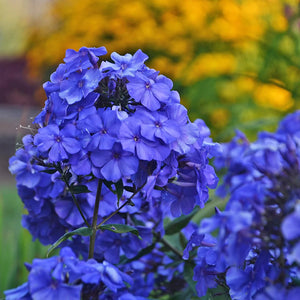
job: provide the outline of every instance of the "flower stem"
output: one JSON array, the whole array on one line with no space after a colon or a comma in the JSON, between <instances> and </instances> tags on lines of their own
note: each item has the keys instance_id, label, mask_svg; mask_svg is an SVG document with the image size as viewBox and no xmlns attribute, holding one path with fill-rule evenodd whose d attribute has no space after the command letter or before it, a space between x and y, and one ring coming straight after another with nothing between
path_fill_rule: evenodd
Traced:
<instances>
[{"instance_id":1,"label":"flower stem","mask_svg":"<svg viewBox=\"0 0 300 300\"><path fill-rule=\"evenodd\" d=\"M183 253L182 253L171 245L170 243L160 236L161 235L155 232L153 232L154 236L156 237L157 241L161 243L175 254L181 259L182 259Z\"/></svg>"},{"instance_id":2,"label":"flower stem","mask_svg":"<svg viewBox=\"0 0 300 300\"><path fill-rule=\"evenodd\" d=\"M94 256L95 241L96 237L97 227L98 213L100 201L101 192L102 188L102 180L99 180L98 183L97 191L96 196L94 210L93 214L92 227L93 232L90 238L89 251L89 258L93 258Z\"/></svg>"},{"instance_id":3,"label":"flower stem","mask_svg":"<svg viewBox=\"0 0 300 300\"><path fill-rule=\"evenodd\" d=\"M125 203L122 204L117 210L112 213L107 217L103 220L102 221L97 227L97 229L100 229L101 224L102 225L111 218L115 215L124 207L131 202L132 198L140 192L145 185L147 183L145 183L132 194Z\"/></svg>"},{"instance_id":4,"label":"flower stem","mask_svg":"<svg viewBox=\"0 0 300 300\"><path fill-rule=\"evenodd\" d=\"M72 191L72 190L68 182L64 176L62 176L62 178L65 183L66 184L68 189L71 194L73 201L75 204L83 220L87 227L90 227L90 225L87 221L87 220L84 215L80 207L79 203L74 194Z\"/></svg>"}]
</instances>

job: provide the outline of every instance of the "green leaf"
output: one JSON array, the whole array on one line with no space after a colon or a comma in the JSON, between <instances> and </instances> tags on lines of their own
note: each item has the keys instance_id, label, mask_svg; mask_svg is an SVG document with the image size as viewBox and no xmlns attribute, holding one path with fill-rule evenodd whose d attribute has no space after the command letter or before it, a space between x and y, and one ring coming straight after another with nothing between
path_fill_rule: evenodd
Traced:
<instances>
[{"instance_id":1,"label":"green leaf","mask_svg":"<svg viewBox=\"0 0 300 300\"><path fill-rule=\"evenodd\" d=\"M122 197L124 188L123 187L123 182L121 178L120 180L115 183L116 192L118 200L117 205L119 208L119 201L121 198Z\"/></svg>"},{"instance_id":2,"label":"green leaf","mask_svg":"<svg viewBox=\"0 0 300 300\"><path fill-rule=\"evenodd\" d=\"M40 171L48 174L53 174L57 172L57 170L55 169L47 169Z\"/></svg>"},{"instance_id":3,"label":"green leaf","mask_svg":"<svg viewBox=\"0 0 300 300\"><path fill-rule=\"evenodd\" d=\"M135 192L135 188L130 186L124 186L124 190L128 191L129 192L134 193Z\"/></svg>"},{"instance_id":4,"label":"green leaf","mask_svg":"<svg viewBox=\"0 0 300 300\"><path fill-rule=\"evenodd\" d=\"M155 243L148 246L149 247L144 248L134 257L130 259L127 259L125 256L121 258L120 263L121 265L126 264L134 261L137 260L142 257L152 252L155 247Z\"/></svg>"},{"instance_id":5,"label":"green leaf","mask_svg":"<svg viewBox=\"0 0 300 300\"><path fill-rule=\"evenodd\" d=\"M115 194L116 192L112 189L112 185L113 183L111 181L103 180L103 182L108 189Z\"/></svg>"},{"instance_id":6,"label":"green leaf","mask_svg":"<svg viewBox=\"0 0 300 300\"><path fill-rule=\"evenodd\" d=\"M167 235L171 235L181 231L189 222L197 212L198 210L198 208L194 208L194 210L188 215L184 215L177 218L172 221L165 226L165 234Z\"/></svg>"},{"instance_id":7,"label":"green leaf","mask_svg":"<svg viewBox=\"0 0 300 300\"><path fill-rule=\"evenodd\" d=\"M91 236L93 232L92 228L85 227L81 227L77 229L66 233L61 237L53 244L50 246L47 252L47 258L50 254L50 253L64 241L71 237L75 235L87 236Z\"/></svg>"},{"instance_id":8,"label":"green leaf","mask_svg":"<svg viewBox=\"0 0 300 300\"><path fill-rule=\"evenodd\" d=\"M224 210L226 205L228 201L228 199L224 199L212 198L212 200L206 203L204 208L198 211L193 219L194 222L198 224L205 218L208 218L214 215L215 215L215 207L217 207L222 211Z\"/></svg>"},{"instance_id":9,"label":"green leaf","mask_svg":"<svg viewBox=\"0 0 300 300\"><path fill-rule=\"evenodd\" d=\"M91 192L90 191L87 187L88 186L82 185L71 185L70 188L70 192L74 194L87 193Z\"/></svg>"},{"instance_id":10,"label":"green leaf","mask_svg":"<svg viewBox=\"0 0 300 300\"><path fill-rule=\"evenodd\" d=\"M101 225L99 228L102 230L108 230L117 233L125 233L129 232L135 235L140 239L142 239L137 229L131 226L122 224L104 224L106 225Z\"/></svg>"},{"instance_id":11,"label":"green leaf","mask_svg":"<svg viewBox=\"0 0 300 300\"><path fill-rule=\"evenodd\" d=\"M194 266L193 264L189 262L185 262L184 267L184 269L183 276L185 280L188 284L190 288L196 296L197 293L196 288L196 283L193 279L194 273Z\"/></svg>"}]
</instances>

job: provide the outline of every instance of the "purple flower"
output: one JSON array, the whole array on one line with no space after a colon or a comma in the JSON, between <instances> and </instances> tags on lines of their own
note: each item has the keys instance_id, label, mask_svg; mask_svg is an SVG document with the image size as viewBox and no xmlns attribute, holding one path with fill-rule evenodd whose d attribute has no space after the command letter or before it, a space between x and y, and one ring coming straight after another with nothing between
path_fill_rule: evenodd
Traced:
<instances>
[{"instance_id":1,"label":"purple flower","mask_svg":"<svg viewBox=\"0 0 300 300\"><path fill-rule=\"evenodd\" d=\"M61 82L63 81L67 73L67 66L64 64L60 64L56 70L55 72L50 75L50 81L47 82L43 84L43 87L48 97L51 93L55 92L59 92Z\"/></svg>"},{"instance_id":2,"label":"purple flower","mask_svg":"<svg viewBox=\"0 0 300 300\"><path fill-rule=\"evenodd\" d=\"M66 55L64 59L65 62L68 67L68 72L70 73L79 70L86 69L90 67L94 67L99 59L98 56L101 56L106 54L107 53L106 48L102 46L102 47L97 48L93 48L81 47L78 52L72 49L68 49L66 52Z\"/></svg>"},{"instance_id":3,"label":"purple flower","mask_svg":"<svg viewBox=\"0 0 300 300\"><path fill-rule=\"evenodd\" d=\"M16 152L15 156L11 157L9 161L9 170L12 174L16 174L16 178L19 184L22 185L29 187L27 188L32 188L38 184L40 180L41 176L40 172L43 168L39 166L32 164L31 159L32 159L32 155L25 150L24 149L20 149Z\"/></svg>"},{"instance_id":4,"label":"purple flower","mask_svg":"<svg viewBox=\"0 0 300 300\"><path fill-rule=\"evenodd\" d=\"M122 56L115 52L111 53L111 57L114 62L115 63L107 62L102 62L100 69L102 71L105 73L107 73L107 71L110 76L115 76L119 78L121 78L129 76L133 77L137 71L143 67L144 63L148 58L149 57L140 50L138 50L133 56L130 54L126 54Z\"/></svg>"},{"instance_id":5,"label":"purple flower","mask_svg":"<svg viewBox=\"0 0 300 300\"><path fill-rule=\"evenodd\" d=\"M102 109L98 109L97 112L91 114L79 122L78 126L85 129L89 132L93 134L90 142L87 148L90 152L96 149L105 150L110 150L113 146L117 139L120 129L121 123L117 116L117 112L113 110L108 109L106 110Z\"/></svg>"},{"instance_id":6,"label":"purple flower","mask_svg":"<svg viewBox=\"0 0 300 300\"><path fill-rule=\"evenodd\" d=\"M180 132L178 130L178 123L174 120L169 119L167 115L162 113L154 112L149 112L145 110L140 110L136 116L140 118L144 121L141 124L141 135L148 139L148 140L155 141L158 139L162 140L164 143L168 144L176 140L180 136Z\"/></svg>"},{"instance_id":7,"label":"purple flower","mask_svg":"<svg viewBox=\"0 0 300 300\"><path fill-rule=\"evenodd\" d=\"M285 217L281 225L281 230L284 236L287 240L294 240L300 237L300 231L299 233L300 223L300 204L298 204L295 208L294 212Z\"/></svg>"},{"instance_id":8,"label":"purple flower","mask_svg":"<svg viewBox=\"0 0 300 300\"><path fill-rule=\"evenodd\" d=\"M137 158L130 152L123 150L120 143L115 143L111 150L102 150L92 152L91 156L91 160L94 166L100 169L102 176L107 180L115 182L122 178L120 177L133 175L137 170L139 162Z\"/></svg>"},{"instance_id":9,"label":"purple flower","mask_svg":"<svg viewBox=\"0 0 300 300\"><path fill-rule=\"evenodd\" d=\"M253 299L253 297L261 288L265 286L265 278L261 277L261 274L257 274L252 267L247 267L244 271L236 267L230 267L226 274L226 281L230 289L230 295L233 299L242 300L249 300Z\"/></svg>"},{"instance_id":10,"label":"purple flower","mask_svg":"<svg viewBox=\"0 0 300 300\"><path fill-rule=\"evenodd\" d=\"M41 125L50 123L54 123L58 125L59 125L63 122L65 117L66 117L67 106L67 102L59 97L58 93L57 92L53 92L48 96L48 100L47 100L44 108L40 114L34 119L34 123L37 123Z\"/></svg>"},{"instance_id":11,"label":"purple flower","mask_svg":"<svg viewBox=\"0 0 300 300\"><path fill-rule=\"evenodd\" d=\"M39 151L44 152L49 151L49 160L56 162L61 160L68 159L68 154L74 154L80 151L81 147L79 141L75 138L76 130L75 126L70 124L61 130L59 128L57 125L51 124L46 127L40 128L34 139L34 143L36 144Z\"/></svg>"},{"instance_id":12,"label":"purple flower","mask_svg":"<svg viewBox=\"0 0 300 300\"><path fill-rule=\"evenodd\" d=\"M61 82L59 96L64 99L69 103L67 104L73 104L79 101L84 97L87 97L89 93L93 92L96 88L102 76L100 71L97 69L90 69L81 73L74 72L69 75L67 79L66 79Z\"/></svg>"},{"instance_id":13,"label":"purple flower","mask_svg":"<svg viewBox=\"0 0 300 300\"><path fill-rule=\"evenodd\" d=\"M31 300L32 298L30 295L28 286L28 282L25 283L18 287L17 288L4 291L5 297L6 300Z\"/></svg>"},{"instance_id":14,"label":"purple flower","mask_svg":"<svg viewBox=\"0 0 300 300\"><path fill-rule=\"evenodd\" d=\"M62 280L57 279L52 277L50 272L42 266L40 267L33 267L29 275L30 294L32 295L33 299L47 299L51 300L64 299L80 299L81 290L83 285L75 285L73 286L66 283Z\"/></svg>"},{"instance_id":15,"label":"purple flower","mask_svg":"<svg viewBox=\"0 0 300 300\"><path fill-rule=\"evenodd\" d=\"M127 85L128 93L136 102L140 103L151 111L157 111L161 106L161 102L164 103L168 102L171 93L169 84L168 84L163 80L156 80L147 77L143 75L142 75L131 78L129 78L129 82Z\"/></svg>"},{"instance_id":16,"label":"purple flower","mask_svg":"<svg viewBox=\"0 0 300 300\"><path fill-rule=\"evenodd\" d=\"M147 139L141 134L141 124L142 120L138 118L134 117L128 117L122 124L120 130L120 136L119 134L120 141L124 149L133 153L140 159L150 161L154 159L160 161L164 161L170 153L170 148L167 146L159 142L154 142Z\"/></svg>"}]
</instances>

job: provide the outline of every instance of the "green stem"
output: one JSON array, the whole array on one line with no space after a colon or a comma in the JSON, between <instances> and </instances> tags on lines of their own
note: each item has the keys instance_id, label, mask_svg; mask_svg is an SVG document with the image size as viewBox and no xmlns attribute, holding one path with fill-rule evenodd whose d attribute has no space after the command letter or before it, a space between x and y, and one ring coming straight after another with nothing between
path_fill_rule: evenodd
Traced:
<instances>
[{"instance_id":1,"label":"green stem","mask_svg":"<svg viewBox=\"0 0 300 300\"><path fill-rule=\"evenodd\" d=\"M162 243L162 244L174 253L181 259L182 259L183 254L178 250L175 248L168 242L164 239L159 236L161 235L155 232L153 232L154 235L158 242Z\"/></svg>"},{"instance_id":2,"label":"green stem","mask_svg":"<svg viewBox=\"0 0 300 300\"><path fill-rule=\"evenodd\" d=\"M117 210L112 213L107 217L97 226L97 230L100 229L101 225L102 225L115 215L124 207L131 202L132 198L138 193L140 192L145 185L147 183L143 184L139 189L137 189L135 193L130 196L127 201L120 206Z\"/></svg>"},{"instance_id":3,"label":"green stem","mask_svg":"<svg viewBox=\"0 0 300 300\"><path fill-rule=\"evenodd\" d=\"M98 214L100 201L102 186L102 180L99 180L97 190L95 202L94 210L93 214L92 227L93 232L90 238L89 251L89 258L93 258L94 256L95 241L96 237L97 227Z\"/></svg>"},{"instance_id":4,"label":"green stem","mask_svg":"<svg viewBox=\"0 0 300 300\"><path fill-rule=\"evenodd\" d=\"M90 225L87 221L81 209L78 201L72 191L70 186L68 182L65 178L63 174L62 175L63 180L67 186L68 189L71 194L73 200L80 214L83 219L83 220L87 227L90 227Z\"/></svg>"}]
</instances>

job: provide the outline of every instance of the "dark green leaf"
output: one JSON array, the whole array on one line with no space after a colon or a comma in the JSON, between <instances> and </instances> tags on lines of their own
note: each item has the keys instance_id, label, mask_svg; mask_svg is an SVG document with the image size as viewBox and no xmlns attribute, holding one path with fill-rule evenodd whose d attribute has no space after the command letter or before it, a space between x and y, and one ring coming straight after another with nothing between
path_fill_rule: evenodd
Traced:
<instances>
[{"instance_id":1,"label":"dark green leaf","mask_svg":"<svg viewBox=\"0 0 300 300\"><path fill-rule=\"evenodd\" d=\"M115 194L116 192L112 189L112 185L113 183L111 181L103 180L103 182L108 189Z\"/></svg>"},{"instance_id":2,"label":"dark green leaf","mask_svg":"<svg viewBox=\"0 0 300 300\"><path fill-rule=\"evenodd\" d=\"M88 186L82 185L71 185L70 188L70 192L74 194L87 193L91 192L90 191L87 187Z\"/></svg>"},{"instance_id":3,"label":"dark green leaf","mask_svg":"<svg viewBox=\"0 0 300 300\"><path fill-rule=\"evenodd\" d=\"M53 174L57 172L57 170L55 169L46 169L44 170L41 171L48 174Z\"/></svg>"},{"instance_id":4,"label":"dark green leaf","mask_svg":"<svg viewBox=\"0 0 300 300\"><path fill-rule=\"evenodd\" d=\"M135 188L130 186L124 186L124 188L125 190L130 192L133 193L135 192Z\"/></svg>"},{"instance_id":5,"label":"dark green leaf","mask_svg":"<svg viewBox=\"0 0 300 300\"><path fill-rule=\"evenodd\" d=\"M77 229L66 233L61 237L53 244L50 246L47 252L47 257L49 256L51 252L63 242L69 238L75 235L87 236L91 236L93 231L92 228L85 227L81 227Z\"/></svg>"},{"instance_id":6,"label":"dark green leaf","mask_svg":"<svg viewBox=\"0 0 300 300\"><path fill-rule=\"evenodd\" d=\"M125 233L129 232L135 235L140 239L142 239L139 234L138 230L135 228L131 226L122 224L104 224L106 225L101 225L99 228L102 230L108 230L117 233Z\"/></svg>"},{"instance_id":7,"label":"dark green leaf","mask_svg":"<svg viewBox=\"0 0 300 300\"><path fill-rule=\"evenodd\" d=\"M130 259L127 259L124 255L124 258L121 258L120 264L126 264L134 261L137 260L142 257L152 252L155 247L155 244L151 244L151 245L147 247L142 249L136 256Z\"/></svg>"},{"instance_id":8,"label":"dark green leaf","mask_svg":"<svg viewBox=\"0 0 300 300\"><path fill-rule=\"evenodd\" d=\"M188 284L190 288L194 293L195 295L197 294L195 286L196 286L196 282L193 280L194 272L194 266L193 264L189 262L185 262L183 276L185 280Z\"/></svg>"},{"instance_id":9,"label":"dark green leaf","mask_svg":"<svg viewBox=\"0 0 300 300\"><path fill-rule=\"evenodd\" d=\"M181 231L189 222L197 212L199 208L195 208L189 215L184 215L177 218L172 221L165 226L165 234L167 235L171 235Z\"/></svg>"},{"instance_id":10,"label":"dark green leaf","mask_svg":"<svg viewBox=\"0 0 300 300\"><path fill-rule=\"evenodd\" d=\"M116 192L118 200L117 206L119 207L119 201L121 198L123 194L123 182L121 178L120 180L115 183Z\"/></svg>"}]
</instances>

